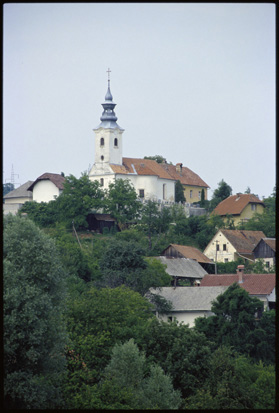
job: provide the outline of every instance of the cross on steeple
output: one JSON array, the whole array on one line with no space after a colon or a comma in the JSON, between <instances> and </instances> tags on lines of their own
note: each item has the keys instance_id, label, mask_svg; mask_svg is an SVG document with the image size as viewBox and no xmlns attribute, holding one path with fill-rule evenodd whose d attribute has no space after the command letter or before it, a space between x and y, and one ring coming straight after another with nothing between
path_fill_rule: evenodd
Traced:
<instances>
[{"instance_id":1,"label":"cross on steeple","mask_svg":"<svg viewBox=\"0 0 279 413\"><path fill-rule=\"evenodd\" d=\"M108 84L110 81L110 74L111 70L108 68L107 72L108 74Z\"/></svg>"}]
</instances>

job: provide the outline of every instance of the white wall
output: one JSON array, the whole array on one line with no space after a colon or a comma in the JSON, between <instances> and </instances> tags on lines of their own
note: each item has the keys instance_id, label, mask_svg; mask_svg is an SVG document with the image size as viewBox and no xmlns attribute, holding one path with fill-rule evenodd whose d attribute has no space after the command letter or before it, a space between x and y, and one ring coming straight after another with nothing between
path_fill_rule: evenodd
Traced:
<instances>
[{"instance_id":1,"label":"white wall","mask_svg":"<svg viewBox=\"0 0 279 413\"><path fill-rule=\"evenodd\" d=\"M37 202L48 202L55 199L55 195L57 198L59 195L59 190L56 185L49 180L41 180L36 183L33 188L33 200Z\"/></svg>"},{"instance_id":2,"label":"white wall","mask_svg":"<svg viewBox=\"0 0 279 413\"><path fill-rule=\"evenodd\" d=\"M163 315L157 316L160 320L164 321L168 321L169 317L172 317L172 321L174 321L174 317L179 323L183 322L184 325L189 324L189 327L194 327L194 320L199 317L208 317L213 315L214 314L210 311L202 310L201 311L177 312L173 312L166 315Z\"/></svg>"},{"instance_id":3,"label":"white wall","mask_svg":"<svg viewBox=\"0 0 279 413\"><path fill-rule=\"evenodd\" d=\"M218 231L218 232L215 236L210 242L207 246L204 251L204 254L209 258L215 261L216 261L216 240L218 241L219 247L219 251L217 251L217 262L226 262L226 258L229 262L234 261L236 249L230 244L227 238L223 235L221 231ZM223 244L227 245L226 246L226 251L223 250Z\"/></svg>"},{"instance_id":4,"label":"white wall","mask_svg":"<svg viewBox=\"0 0 279 413\"><path fill-rule=\"evenodd\" d=\"M124 132L117 129L107 129L101 128L95 131L95 164L102 163L122 164L122 133ZM104 145L100 145L102 137L104 140ZM114 145L115 137L118 142L117 146ZM103 156L103 160L100 158Z\"/></svg>"}]
</instances>

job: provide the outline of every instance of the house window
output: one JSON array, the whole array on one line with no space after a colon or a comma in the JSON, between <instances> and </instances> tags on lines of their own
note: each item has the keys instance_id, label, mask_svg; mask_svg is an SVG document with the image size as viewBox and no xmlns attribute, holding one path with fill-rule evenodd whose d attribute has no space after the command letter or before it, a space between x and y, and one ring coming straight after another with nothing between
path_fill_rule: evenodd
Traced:
<instances>
[{"instance_id":1,"label":"house window","mask_svg":"<svg viewBox=\"0 0 279 413\"><path fill-rule=\"evenodd\" d=\"M172 316L168 316L168 321L172 322L173 321L173 317Z\"/></svg>"},{"instance_id":2,"label":"house window","mask_svg":"<svg viewBox=\"0 0 279 413\"><path fill-rule=\"evenodd\" d=\"M104 186L104 179L102 178L100 178L100 185L103 186Z\"/></svg>"},{"instance_id":3,"label":"house window","mask_svg":"<svg viewBox=\"0 0 279 413\"><path fill-rule=\"evenodd\" d=\"M104 139L103 136L100 140L100 146L104 146Z\"/></svg>"},{"instance_id":4,"label":"house window","mask_svg":"<svg viewBox=\"0 0 279 413\"><path fill-rule=\"evenodd\" d=\"M198 196L200 200L201 198L201 191L199 191Z\"/></svg>"},{"instance_id":5,"label":"house window","mask_svg":"<svg viewBox=\"0 0 279 413\"><path fill-rule=\"evenodd\" d=\"M270 268L270 263L271 262L267 261L265 263L266 268L270 269L268 268Z\"/></svg>"},{"instance_id":6,"label":"house window","mask_svg":"<svg viewBox=\"0 0 279 413\"><path fill-rule=\"evenodd\" d=\"M118 140L116 137L114 140L114 146L117 147L118 147Z\"/></svg>"},{"instance_id":7,"label":"house window","mask_svg":"<svg viewBox=\"0 0 279 413\"><path fill-rule=\"evenodd\" d=\"M223 251L224 251L228 250L226 248L226 244L223 244Z\"/></svg>"},{"instance_id":8,"label":"house window","mask_svg":"<svg viewBox=\"0 0 279 413\"><path fill-rule=\"evenodd\" d=\"M102 162L104 160L104 156L102 154L101 158Z\"/></svg>"},{"instance_id":9,"label":"house window","mask_svg":"<svg viewBox=\"0 0 279 413\"><path fill-rule=\"evenodd\" d=\"M224 263L228 263L228 258L225 258L224 261Z\"/></svg>"},{"instance_id":10,"label":"house window","mask_svg":"<svg viewBox=\"0 0 279 413\"><path fill-rule=\"evenodd\" d=\"M144 189L139 189L139 196L140 198L144 198Z\"/></svg>"},{"instance_id":11,"label":"house window","mask_svg":"<svg viewBox=\"0 0 279 413\"><path fill-rule=\"evenodd\" d=\"M258 205L254 204L251 204L251 209L252 211L256 211L257 208L255 207Z\"/></svg>"},{"instance_id":12,"label":"house window","mask_svg":"<svg viewBox=\"0 0 279 413\"><path fill-rule=\"evenodd\" d=\"M219 244L216 244L216 251L219 251Z\"/></svg>"},{"instance_id":13,"label":"house window","mask_svg":"<svg viewBox=\"0 0 279 413\"><path fill-rule=\"evenodd\" d=\"M190 190L190 198L194 197L193 196L193 190Z\"/></svg>"},{"instance_id":14,"label":"house window","mask_svg":"<svg viewBox=\"0 0 279 413\"><path fill-rule=\"evenodd\" d=\"M166 199L166 184L163 184L163 199Z\"/></svg>"}]
</instances>

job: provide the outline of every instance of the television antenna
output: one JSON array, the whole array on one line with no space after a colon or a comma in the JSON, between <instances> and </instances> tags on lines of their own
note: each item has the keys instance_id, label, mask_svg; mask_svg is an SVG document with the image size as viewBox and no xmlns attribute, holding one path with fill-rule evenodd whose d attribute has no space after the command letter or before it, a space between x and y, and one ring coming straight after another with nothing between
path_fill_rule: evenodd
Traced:
<instances>
[{"instance_id":1,"label":"television antenna","mask_svg":"<svg viewBox=\"0 0 279 413\"><path fill-rule=\"evenodd\" d=\"M15 181L15 177L16 175L19 179L19 174L15 174L14 171L13 165L12 163L11 177L10 179L6 179L5 182L7 182L7 181L12 184L13 184L14 188L15 186L16 185L20 185L20 183L16 183Z\"/></svg>"}]
</instances>

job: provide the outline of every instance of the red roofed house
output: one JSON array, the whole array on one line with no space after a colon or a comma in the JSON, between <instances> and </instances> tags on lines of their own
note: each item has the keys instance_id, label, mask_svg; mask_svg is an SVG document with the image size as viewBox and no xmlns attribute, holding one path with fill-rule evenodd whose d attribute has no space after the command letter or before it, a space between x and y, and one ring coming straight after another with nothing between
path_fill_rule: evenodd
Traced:
<instances>
[{"instance_id":1,"label":"red roofed house","mask_svg":"<svg viewBox=\"0 0 279 413\"><path fill-rule=\"evenodd\" d=\"M265 238L265 234L261 231L236 230L232 230L220 229L209 243L205 249L204 254L214 262L227 262L236 261L240 257L251 261L255 261L254 249L261 239Z\"/></svg>"},{"instance_id":2,"label":"red roofed house","mask_svg":"<svg viewBox=\"0 0 279 413\"><path fill-rule=\"evenodd\" d=\"M256 196L252 194L242 194L238 193L238 194L230 196L218 204L211 214L219 215L225 218L227 214L228 215L232 215L235 224L242 223L247 221L252 218L255 213L263 213L265 207L263 202Z\"/></svg>"},{"instance_id":3,"label":"red roofed house","mask_svg":"<svg viewBox=\"0 0 279 413\"><path fill-rule=\"evenodd\" d=\"M265 262L266 267L269 268L276 265L276 239L274 238L262 238L255 247L253 251L255 260L259 259L263 259Z\"/></svg>"},{"instance_id":4,"label":"red roofed house","mask_svg":"<svg viewBox=\"0 0 279 413\"><path fill-rule=\"evenodd\" d=\"M220 274L216 275L212 274L206 274L201 281L200 287L219 286L229 286L233 284L233 283L237 283L248 292L250 296L256 297L263 301L265 309L274 309L276 301L276 290L275 292L276 279L275 274L244 274L243 271L244 266L239 266L236 274Z\"/></svg>"},{"instance_id":5,"label":"red roofed house","mask_svg":"<svg viewBox=\"0 0 279 413\"><path fill-rule=\"evenodd\" d=\"M28 189L29 191L33 192L33 201L40 202L48 202L57 198L63 190L63 185L65 180L64 176L57 174L49 173L45 173L38 177L32 184Z\"/></svg>"},{"instance_id":6,"label":"red roofed house","mask_svg":"<svg viewBox=\"0 0 279 413\"><path fill-rule=\"evenodd\" d=\"M89 173L90 180L98 180L103 188L108 188L109 184L117 179L129 179L136 191L139 198L148 199L165 203L175 202L175 182L179 179L186 190L186 199L188 203L198 202L201 197L201 192L204 188L205 196L207 200L207 190L209 187L200 177L189 169L181 166L182 164L173 165L158 163L154 160L137 158L122 158L122 135L124 131L116 122L117 118L114 111L116 105L113 101L110 89L110 81L108 81L108 89L105 97L105 101L102 105L104 110L100 119L101 123L94 129L95 135L95 161Z\"/></svg>"}]
</instances>

